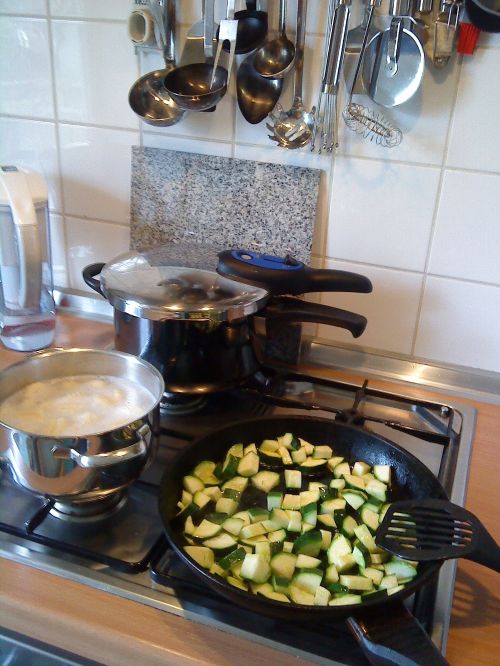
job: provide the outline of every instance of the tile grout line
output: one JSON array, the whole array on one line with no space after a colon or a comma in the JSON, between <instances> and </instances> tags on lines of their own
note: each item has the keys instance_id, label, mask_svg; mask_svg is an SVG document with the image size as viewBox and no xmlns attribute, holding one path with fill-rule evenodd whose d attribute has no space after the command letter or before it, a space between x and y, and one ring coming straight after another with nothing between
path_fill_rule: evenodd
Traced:
<instances>
[{"instance_id":1,"label":"tile grout line","mask_svg":"<svg viewBox=\"0 0 500 666\"><path fill-rule=\"evenodd\" d=\"M61 140L59 131L60 127L58 110L56 78L54 54L53 27L49 0L45 0L46 8L46 16L49 41L49 50L53 107L53 119L55 134L56 150L58 174L57 177L59 183L61 203L62 228L65 266L64 267L65 277L67 285L71 288L71 283L69 271L68 236L66 220L64 185L62 166Z\"/></svg>"},{"instance_id":2,"label":"tile grout line","mask_svg":"<svg viewBox=\"0 0 500 666\"><path fill-rule=\"evenodd\" d=\"M437 226L438 216L443 190L444 179L447 166L447 162L450 140L459 93L462 71L463 56L459 56L457 65L459 69L454 96L451 107L443 153L434 209L432 222L430 230L426 258L424 266L422 283L415 322L414 332L410 349L411 357L415 356L415 351L422 312L425 293L429 275L429 268L433 244Z\"/></svg>"}]
</instances>

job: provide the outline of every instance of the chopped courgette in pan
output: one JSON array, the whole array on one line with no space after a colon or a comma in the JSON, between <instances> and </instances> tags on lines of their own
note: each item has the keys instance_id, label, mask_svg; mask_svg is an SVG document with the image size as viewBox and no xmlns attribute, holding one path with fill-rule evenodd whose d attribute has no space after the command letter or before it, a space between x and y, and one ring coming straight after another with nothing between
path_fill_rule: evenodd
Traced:
<instances>
[{"instance_id":1,"label":"chopped courgette in pan","mask_svg":"<svg viewBox=\"0 0 500 666\"><path fill-rule=\"evenodd\" d=\"M176 519L182 525L186 544L183 549L197 564L236 588L279 602L321 606L360 604L399 593L417 574L417 564L394 557L376 546L375 534L390 503L391 469L389 465L371 465L359 459L351 463L335 453L335 443L312 444L290 432L276 438L246 445L238 443L230 447L220 461L201 460L182 480L182 494L178 502L179 512Z\"/></svg>"}]
</instances>

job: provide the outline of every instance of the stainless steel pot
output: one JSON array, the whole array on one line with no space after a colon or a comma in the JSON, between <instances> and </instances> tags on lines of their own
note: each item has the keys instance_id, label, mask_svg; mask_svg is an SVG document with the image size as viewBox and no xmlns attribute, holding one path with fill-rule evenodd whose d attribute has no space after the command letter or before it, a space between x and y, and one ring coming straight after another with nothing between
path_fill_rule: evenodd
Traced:
<instances>
[{"instance_id":1,"label":"stainless steel pot","mask_svg":"<svg viewBox=\"0 0 500 666\"><path fill-rule=\"evenodd\" d=\"M121 352L85 349L49 350L32 355L0 372L0 401L31 383L47 379L85 374L115 376L136 383L147 389L152 395L148 411L138 419L113 430L87 436L57 438L21 431L4 422L0 422L0 460L6 461L17 484L34 493L55 499L60 502L87 502L104 498L118 493L138 477L152 457L157 440L159 425L158 405L165 388L160 372L144 360Z\"/></svg>"},{"instance_id":2,"label":"stainless steel pot","mask_svg":"<svg viewBox=\"0 0 500 666\"><path fill-rule=\"evenodd\" d=\"M82 271L85 282L109 301L114 308L115 346L119 350L135 354L149 361L161 372L168 392L189 394L218 392L239 385L257 372L260 366L255 346L255 316L265 318L266 326L278 322L312 322L344 327L356 337L362 333L366 325L365 317L338 309L279 295L321 291L371 291L371 282L361 275L334 270L314 270L290 258L286 260L242 251L231 251L201 258L204 248L185 246L181 248L164 246L143 253L131 252L116 258L107 264L91 264ZM217 265L217 272L206 268L207 264Z\"/></svg>"}]
</instances>

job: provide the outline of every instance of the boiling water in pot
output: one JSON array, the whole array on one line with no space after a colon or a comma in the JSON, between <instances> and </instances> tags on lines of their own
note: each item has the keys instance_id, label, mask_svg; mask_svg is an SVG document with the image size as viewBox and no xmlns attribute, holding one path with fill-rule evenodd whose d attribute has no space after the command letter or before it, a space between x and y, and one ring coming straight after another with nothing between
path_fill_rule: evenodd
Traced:
<instances>
[{"instance_id":1,"label":"boiling water in pot","mask_svg":"<svg viewBox=\"0 0 500 666\"><path fill-rule=\"evenodd\" d=\"M141 417L150 410L155 400L151 392L135 382L119 377L103 375L74 375L43 380L29 384L14 393L0 404L0 420L13 428L43 436L60 437L86 436L109 431L129 423Z\"/></svg>"}]
</instances>

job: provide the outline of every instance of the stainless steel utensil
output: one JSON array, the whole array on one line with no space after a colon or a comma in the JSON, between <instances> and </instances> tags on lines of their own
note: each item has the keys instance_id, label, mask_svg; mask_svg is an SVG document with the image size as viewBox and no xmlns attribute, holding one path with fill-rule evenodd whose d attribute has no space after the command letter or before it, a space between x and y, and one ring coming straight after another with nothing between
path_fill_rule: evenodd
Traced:
<instances>
[{"instance_id":1,"label":"stainless steel utensil","mask_svg":"<svg viewBox=\"0 0 500 666\"><path fill-rule=\"evenodd\" d=\"M191 26L187 34L182 54L180 60L180 67L187 65L202 62L213 62L215 37L214 8L214 0L202 0L202 16L201 20Z\"/></svg>"},{"instance_id":2,"label":"stainless steel utensil","mask_svg":"<svg viewBox=\"0 0 500 666\"><path fill-rule=\"evenodd\" d=\"M61 502L87 502L117 494L138 477L153 454L158 427L157 407L164 391L164 383L160 372L144 360L122 352L85 349L49 350L36 353L2 371L0 375L0 401L29 384L41 380L85 374L114 376L137 383L150 391L151 401L147 412L132 423L126 423L112 431L75 437L52 437L21 431L5 423L0 423L0 457L9 465L16 483L37 494L56 499Z\"/></svg>"},{"instance_id":3,"label":"stainless steel utensil","mask_svg":"<svg viewBox=\"0 0 500 666\"><path fill-rule=\"evenodd\" d=\"M303 66L307 8L307 0L298 0L297 7L296 47L294 81L294 98L292 106L289 111L284 111L280 105L276 105L276 111L270 115L271 122L266 124L267 129L272 133L268 137L282 147L293 149L303 147L311 141L314 124L314 117L312 112L307 112L303 105L302 96Z\"/></svg>"},{"instance_id":4,"label":"stainless steel utensil","mask_svg":"<svg viewBox=\"0 0 500 666\"><path fill-rule=\"evenodd\" d=\"M214 61L210 88L212 88L215 82L217 68L224 41L229 41L230 46L229 53L228 67L227 86L229 83L236 46L236 42L238 26L238 21L234 19L234 10L235 0L227 0L226 18L221 20L219 30L217 49Z\"/></svg>"},{"instance_id":5,"label":"stainless steel utensil","mask_svg":"<svg viewBox=\"0 0 500 666\"><path fill-rule=\"evenodd\" d=\"M283 78L266 78L257 73L254 67L254 53L247 56L241 63L238 69L236 82L238 106L246 121L252 124L257 124L264 120L274 109L280 97L283 87Z\"/></svg>"},{"instance_id":6,"label":"stainless steel utensil","mask_svg":"<svg viewBox=\"0 0 500 666\"><path fill-rule=\"evenodd\" d=\"M238 22L235 49L235 54L244 54L249 53L262 45L266 38L268 27L268 17L267 12L260 10L261 2L259 2L259 9L257 9L257 0L246 0L246 9L235 12L234 19ZM222 48L227 52L230 50L226 43Z\"/></svg>"},{"instance_id":7,"label":"stainless steel utensil","mask_svg":"<svg viewBox=\"0 0 500 666\"><path fill-rule=\"evenodd\" d=\"M228 73L225 68L218 66L214 72L212 64L208 63L196 63L171 70L165 78L165 87L176 104L182 109L194 111L205 111L217 105L227 91Z\"/></svg>"},{"instance_id":8,"label":"stainless steel utensil","mask_svg":"<svg viewBox=\"0 0 500 666\"><path fill-rule=\"evenodd\" d=\"M390 27L382 32L376 34L369 42L365 52L362 70L363 82L370 97L379 104L386 107L391 107L402 104L411 98L417 91L423 78L425 59L422 44L411 28L414 20L410 15L409 3L404 0L394 0ZM404 27L405 20L409 23L409 28Z\"/></svg>"},{"instance_id":9,"label":"stainless steel utensil","mask_svg":"<svg viewBox=\"0 0 500 666\"><path fill-rule=\"evenodd\" d=\"M319 97L316 118L320 139L318 152L325 150L332 153L333 148L338 146L338 124L337 101L341 73L344 59L351 0L340 0L336 6L331 8L331 18L329 27L326 63L324 68L322 86ZM316 128L312 149L314 151L318 132Z\"/></svg>"},{"instance_id":10,"label":"stainless steel utensil","mask_svg":"<svg viewBox=\"0 0 500 666\"><path fill-rule=\"evenodd\" d=\"M165 39L164 48L165 68L151 72L141 77L134 83L129 92L129 104L133 111L146 123L155 126L170 126L179 122L185 116L185 111L177 105L167 90L164 84L165 79L169 72L175 68L175 0L166 0L165 9L166 14Z\"/></svg>"},{"instance_id":11,"label":"stainless steel utensil","mask_svg":"<svg viewBox=\"0 0 500 666\"><path fill-rule=\"evenodd\" d=\"M288 38L286 34L286 4L287 0L280 0L279 27L279 34L277 38L264 44L255 54L254 59L254 68L260 75L266 78L283 78L290 71L293 66L295 57L295 45Z\"/></svg>"}]
</instances>

